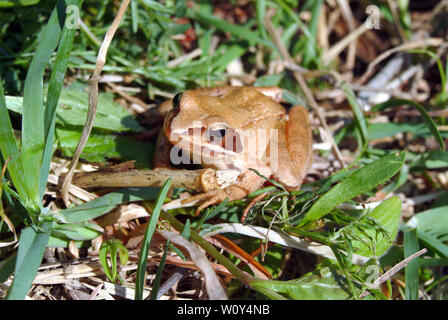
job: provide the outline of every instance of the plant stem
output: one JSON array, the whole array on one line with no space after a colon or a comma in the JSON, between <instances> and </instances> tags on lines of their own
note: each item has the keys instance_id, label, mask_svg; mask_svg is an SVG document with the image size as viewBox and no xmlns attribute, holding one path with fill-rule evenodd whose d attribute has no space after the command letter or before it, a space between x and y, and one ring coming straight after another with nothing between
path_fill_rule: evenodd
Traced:
<instances>
[{"instance_id":1,"label":"plant stem","mask_svg":"<svg viewBox=\"0 0 448 320\"><path fill-rule=\"evenodd\" d=\"M221 254L207 241L203 238L197 233L191 229L190 239L196 243L204 249L210 256L221 264L225 267L239 280L246 285L250 285L251 281L255 279L255 278L245 272L241 270L237 267L226 257ZM177 231L181 232L184 228L184 224L171 215L161 210L160 217L163 219L168 221ZM144 206L147 206L146 202Z\"/></svg>"}]
</instances>

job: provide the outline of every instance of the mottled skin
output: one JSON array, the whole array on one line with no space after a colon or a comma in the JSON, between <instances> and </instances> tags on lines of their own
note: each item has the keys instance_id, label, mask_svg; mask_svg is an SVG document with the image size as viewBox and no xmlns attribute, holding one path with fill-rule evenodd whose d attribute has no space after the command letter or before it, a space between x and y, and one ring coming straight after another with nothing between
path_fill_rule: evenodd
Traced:
<instances>
[{"instance_id":1,"label":"mottled skin","mask_svg":"<svg viewBox=\"0 0 448 320\"><path fill-rule=\"evenodd\" d=\"M262 187L266 181L248 168L254 169L266 177L271 178L283 184L289 189L298 189L312 164L312 136L308 113L303 106L294 106L287 112L279 102L281 98L281 89L274 87L227 87L205 88L187 91L160 105L159 112L165 116L164 125L158 139L154 162L155 168L170 167L170 150L174 144L192 157L199 159L202 166L217 169L237 169L240 173L238 178L233 184L222 189L196 195L184 201L188 202L198 200L204 201L196 210L197 214L205 207L222 202L226 197L230 200L237 200ZM265 139L258 139L256 143L244 143L244 134L266 132ZM230 147L223 142L225 138L237 143ZM193 137L193 132L202 133L199 140ZM254 144L257 148L249 150ZM256 152L254 157L250 152ZM223 161L225 154L228 157ZM274 132L274 136L268 134Z\"/></svg>"}]
</instances>

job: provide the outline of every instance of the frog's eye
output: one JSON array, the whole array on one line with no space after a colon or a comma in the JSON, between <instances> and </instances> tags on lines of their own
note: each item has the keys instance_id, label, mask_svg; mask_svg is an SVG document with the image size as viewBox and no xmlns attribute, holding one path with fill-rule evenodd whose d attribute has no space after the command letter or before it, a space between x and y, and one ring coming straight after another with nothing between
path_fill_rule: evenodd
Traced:
<instances>
[{"instance_id":1,"label":"frog's eye","mask_svg":"<svg viewBox=\"0 0 448 320\"><path fill-rule=\"evenodd\" d=\"M174 96L173 101L173 109L175 110L179 108L180 107L180 103L182 95L182 91L181 93L178 93Z\"/></svg>"},{"instance_id":2,"label":"frog's eye","mask_svg":"<svg viewBox=\"0 0 448 320\"><path fill-rule=\"evenodd\" d=\"M207 136L209 141L214 142L212 141L220 140L224 137L226 133L226 129L222 128L224 129L215 129L217 130L209 129L207 132Z\"/></svg>"}]
</instances>

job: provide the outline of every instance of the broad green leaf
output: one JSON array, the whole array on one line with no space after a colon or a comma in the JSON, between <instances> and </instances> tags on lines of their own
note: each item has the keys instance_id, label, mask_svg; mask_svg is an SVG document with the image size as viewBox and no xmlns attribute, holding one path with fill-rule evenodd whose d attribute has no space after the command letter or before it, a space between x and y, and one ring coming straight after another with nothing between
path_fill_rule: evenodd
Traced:
<instances>
[{"instance_id":1,"label":"broad green leaf","mask_svg":"<svg viewBox=\"0 0 448 320\"><path fill-rule=\"evenodd\" d=\"M150 168L152 162L153 148L153 144L140 142L127 137L113 135L100 133L94 130L89 137L89 139L80 157L86 161L103 163L110 159L120 159L123 161L135 160L135 163L138 168ZM58 149L61 150L63 155L67 157L72 157L76 149L81 133L81 127L78 131L76 128L63 128L56 126L56 133L58 144Z\"/></svg>"},{"instance_id":2,"label":"broad green leaf","mask_svg":"<svg viewBox=\"0 0 448 320\"><path fill-rule=\"evenodd\" d=\"M393 107L405 105L409 105L415 107L420 113L424 121L428 128L434 136L439 144L442 150L445 150L445 145L440 133L436 125L424 107L417 103L411 100L401 99L393 99L377 105L372 108L373 111L379 111L389 107Z\"/></svg>"},{"instance_id":3,"label":"broad green leaf","mask_svg":"<svg viewBox=\"0 0 448 320\"><path fill-rule=\"evenodd\" d=\"M387 238L381 233L374 229L370 229L364 230L364 233L357 229L350 226L344 228L353 228L353 238L364 238L363 241L356 240L351 243L354 249L354 253L367 257L383 255L392 244L391 240L393 241L397 235L400 221L401 207L401 200L396 196L395 196L385 200L365 216L361 220L360 222L367 222L368 218L374 219L388 234ZM375 251L373 251L370 245L371 240L369 238L373 239Z\"/></svg>"},{"instance_id":4,"label":"broad green leaf","mask_svg":"<svg viewBox=\"0 0 448 320\"><path fill-rule=\"evenodd\" d=\"M161 209L171 185L172 181L171 178L165 182L157 196L154 208L151 213L150 219L146 230L141 249L138 264L135 289L135 300L143 300L143 290L146 280L145 274L146 272L147 259L150 245L152 237L155 231L158 221Z\"/></svg>"},{"instance_id":5,"label":"broad green leaf","mask_svg":"<svg viewBox=\"0 0 448 320\"><path fill-rule=\"evenodd\" d=\"M48 22L44 28L43 32L38 42L38 45L33 58L29 67L24 86L22 124L22 160L23 168L27 181L28 196L33 201L35 206L40 205L39 185L40 175L44 149L45 145L44 111L43 86L43 77L50 58L59 41L64 22L65 10L64 1L58 1L57 5L53 11Z\"/></svg>"},{"instance_id":6,"label":"broad green leaf","mask_svg":"<svg viewBox=\"0 0 448 320\"><path fill-rule=\"evenodd\" d=\"M34 228L28 227L21 232L21 236L19 242L19 246L14 273L14 278L10 288L9 288L6 299L11 300L22 300L27 295L39 267L42 261L43 255L49 239L50 234L51 222L44 222L38 232Z\"/></svg>"},{"instance_id":7,"label":"broad green leaf","mask_svg":"<svg viewBox=\"0 0 448 320\"><path fill-rule=\"evenodd\" d=\"M414 227L418 229L418 231L425 232L434 236L438 237L443 236L448 234L448 206L443 206L436 208L427 210L414 215L409 221L408 219L407 225Z\"/></svg>"},{"instance_id":8,"label":"broad green leaf","mask_svg":"<svg viewBox=\"0 0 448 320\"><path fill-rule=\"evenodd\" d=\"M316 271L307 274L298 279L286 281L266 280L256 280L251 282L251 286L254 288L264 287L278 293L284 294L291 299L298 300L343 300L348 299L352 296L346 286L341 287L341 285L346 283L343 277L338 276L328 268L324 268L320 272Z\"/></svg>"},{"instance_id":9,"label":"broad green leaf","mask_svg":"<svg viewBox=\"0 0 448 320\"><path fill-rule=\"evenodd\" d=\"M327 214L337 206L342 203L366 192L374 188L383 183L395 175L403 165L405 160L405 151L398 154L391 154L381 158L357 170L349 176L345 178L331 189L318 200L305 215L299 225L303 225L309 222L319 219Z\"/></svg>"},{"instance_id":10,"label":"broad green leaf","mask_svg":"<svg viewBox=\"0 0 448 320\"><path fill-rule=\"evenodd\" d=\"M85 223L61 224L57 224L53 227L52 232L52 236L64 239L79 241L91 240L99 236L102 232L96 224L92 223L84 222Z\"/></svg>"},{"instance_id":11,"label":"broad green leaf","mask_svg":"<svg viewBox=\"0 0 448 320\"><path fill-rule=\"evenodd\" d=\"M127 188L116 191L75 207L62 210L58 212L54 212L53 215L60 223L79 223L94 219L108 212L120 204L125 203L146 200L155 200L160 188L156 187L148 187L146 188Z\"/></svg>"},{"instance_id":12,"label":"broad green leaf","mask_svg":"<svg viewBox=\"0 0 448 320\"><path fill-rule=\"evenodd\" d=\"M133 131L137 132L142 130L141 127L125 108L119 104L113 101L109 94L103 93L99 93L98 102L98 108L94 123L94 128L117 132ZM84 91L73 89L63 88L61 94L56 112L56 124L70 126L84 126L87 114L88 106L88 93ZM6 96L6 102L8 109L18 113L22 113L22 109L23 99L20 97Z\"/></svg>"},{"instance_id":13,"label":"broad green leaf","mask_svg":"<svg viewBox=\"0 0 448 320\"><path fill-rule=\"evenodd\" d=\"M67 239L62 239L54 236L50 236L47 247L50 248L68 248L71 243L72 243L78 248L87 248L91 246L91 242L89 241L75 241Z\"/></svg>"},{"instance_id":14,"label":"broad green leaf","mask_svg":"<svg viewBox=\"0 0 448 320\"><path fill-rule=\"evenodd\" d=\"M429 248L443 257L448 259L448 246L444 242L448 241L448 206L442 206L419 213L413 216L406 224L407 228L416 228L418 238Z\"/></svg>"},{"instance_id":15,"label":"broad green leaf","mask_svg":"<svg viewBox=\"0 0 448 320\"><path fill-rule=\"evenodd\" d=\"M433 151L429 151L422 154L418 160L409 164L411 168L412 167L424 167L428 169L437 169L444 168L448 167L448 151L434 150Z\"/></svg>"}]
</instances>

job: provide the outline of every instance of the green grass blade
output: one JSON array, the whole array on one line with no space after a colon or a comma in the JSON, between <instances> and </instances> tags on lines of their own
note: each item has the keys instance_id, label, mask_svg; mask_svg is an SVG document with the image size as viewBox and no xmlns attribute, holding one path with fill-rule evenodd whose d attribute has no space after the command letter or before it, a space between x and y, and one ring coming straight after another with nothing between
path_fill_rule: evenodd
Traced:
<instances>
[{"instance_id":1,"label":"green grass blade","mask_svg":"<svg viewBox=\"0 0 448 320\"><path fill-rule=\"evenodd\" d=\"M275 48L271 42L261 38L255 33L248 28L236 24L232 24L224 20L214 17L216 16L206 14L200 11L188 11L188 16L189 16L201 22L210 26L214 26L222 31L230 33L236 37L246 40L253 44L261 44L266 46L270 48Z\"/></svg>"},{"instance_id":2,"label":"green grass blade","mask_svg":"<svg viewBox=\"0 0 448 320\"><path fill-rule=\"evenodd\" d=\"M426 232L422 232L418 230L418 238L424 243L427 248L444 258L448 258L448 245L445 244L434 236Z\"/></svg>"},{"instance_id":3,"label":"green grass blade","mask_svg":"<svg viewBox=\"0 0 448 320\"><path fill-rule=\"evenodd\" d=\"M7 109L3 89L2 82L0 79L0 150L4 160L10 159L7 168L12 181L19 195L25 200L27 199L27 190L24 178L24 173L20 153L15 139L13 130Z\"/></svg>"},{"instance_id":4,"label":"green grass blade","mask_svg":"<svg viewBox=\"0 0 448 320\"><path fill-rule=\"evenodd\" d=\"M149 248L150 243L158 221L161 209L167 194L171 186L171 178L165 182L158 195L155 204L154 208L152 211L149 223L144 238L141 249L138 265L136 281L135 290L135 300L143 300L143 291L145 280L145 275L146 269L147 259Z\"/></svg>"},{"instance_id":5,"label":"green grass blade","mask_svg":"<svg viewBox=\"0 0 448 320\"><path fill-rule=\"evenodd\" d=\"M411 100L403 99L393 99L377 105L372 108L372 111L379 111L389 107L394 107L404 105L410 105L416 108L420 113L425 123L429 129L436 139L442 150L445 150L445 146L444 141L436 125L433 120L424 107L417 103Z\"/></svg>"},{"instance_id":6,"label":"green grass blade","mask_svg":"<svg viewBox=\"0 0 448 320\"><path fill-rule=\"evenodd\" d=\"M138 10L138 3L135 1L131 1L130 5L131 7L132 26L132 29L133 33L137 33L138 29L138 21L139 17Z\"/></svg>"},{"instance_id":7,"label":"green grass blade","mask_svg":"<svg viewBox=\"0 0 448 320\"><path fill-rule=\"evenodd\" d=\"M355 121L356 125L359 130L361 137L360 136L363 146L359 146L360 150L367 142L368 132L367 126L367 122L365 118L361 108L354 93L349 84L344 82L341 86L346 95L348 101L351 107L355 117Z\"/></svg>"},{"instance_id":8,"label":"green grass blade","mask_svg":"<svg viewBox=\"0 0 448 320\"><path fill-rule=\"evenodd\" d=\"M145 188L127 188L119 190L75 207L66 209L53 213L53 215L60 223L75 223L84 222L98 217L108 212L118 205L124 203L145 200L155 200L159 189L158 187L147 187Z\"/></svg>"},{"instance_id":9,"label":"green grass blade","mask_svg":"<svg viewBox=\"0 0 448 320\"><path fill-rule=\"evenodd\" d=\"M405 268L405 281L406 285L405 292L405 300L418 300L419 283L418 270L418 258L411 260ZM415 229L404 230L404 258L406 258L417 252L419 249L417 234L417 230Z\"/></svg>"},{"instance_id":10,"label":"green grass blade","mask_svg":"<svg viewBox=\"0 0 448 320\"><path fill-rule=\"evenodd\" d=\"M43 77L50 58L58 43L64 22L61 18L65 16L65 7L63 1L59 1L43 31L42 36L39 40L37 49L30 65L25 82L24 89L22 125L22 158L24 173L27 180L28 192L29 197L37 207L40 203L39 188L40 171L45 143L43 91Z\"/></svg>"},{"instance_id":11,"label":"green grass blade","mask_svg":"<svg viewBox=\"0 0 448 320\"><path fill-rule=\"evenodd\" d=\"M37 231L30 227L27 228L22 231L19 243L19 248L17 256L14 274L15 274L12 284L7 293L6 299L11 300L22 300L27 295L39 267L42 261L43 255L49 239L50 235L51 222L46 222L41 226L41 230Z\"/></svg>"},{"instance_id":12,"label":"green grass blade","mask_svg":"<svg viewBox=\"0 0 448 320\"><path fill-rule=\"evenodd\" d=\"M309 222L314 221L326 215L338 205L372 189L394 176L401 168L403 166L406 154L404 152L397 154L391 154L381 158L376 161L357 170L339 183L331 189L316 202L306 214L299 225L301 226Z\"/></svg>"},{"instance_id":13,"label":"green grass blade","mask_svg":"<svg viewBox=\"0 0 448 320\"><path fill-rule=\"evenodd\" d=\"M307 67L311 67L314 60L317 64L319 57L316 48L316 43L313 41L306 41L304 50L303 55L303 66ZM318 19L319 19L319 12L321 9L324 0L316 0L318 1L308 2L306 3L312 3L311 8L311 18L309 28L312 35L312 39L316 39Z\"/></svg>"},{"instance_id":14,"label":"green grass blade","mask_svg":"<svg viewBox=\"0 0 448 320\"><path fill-rule=\"evenodd\" d=\"M17 252L16 252L10 256L6 259L1 262L0 271L0 283L2 283L6 282L10 275L14 272L17 255Z\"/></svg>"},{"instance_id":15,"label":"green grass blade","mask_svg":"<svg viewBox=\"0 0 448 320\"><path fill-rule=\"evenodd\" d=\"M151 291L150 298L150 300L157 300L157 297L160 285L160 282L162 274L166 260L167 254L169 250L169 240L168 238L166 245L162 258L159 264Z\"/></svg>"},{"instance_id":16,"label":"green grass blade","mask_svg":"<svg viewBox=\"0 0 448 320\"><path fill-rule=\"evenodd\" d=\"M63 84L63 80L67 69L73 42L77 29L68 23L64 23L64 25L59 43L54 65L50 79L45 108L44 121L44 126L45 144L39 182L39 195L42 200L46 187L51 160L53 152L54 134L56 111ZM63 12L65 13L68 6L76 6L79 13L82 2L82 0L66 0L66 5ZM71 19L71 17L64 16L62 20Z\"/></svg>"},{"instance_id":17,"label":"green grass blade","mask_svg":"<svg viewBox=\"0 0 448 320\"><path fill-rule=\"evenodd\" d=\"M24 6L28 6L36 4L41 0L2 0L4 1L0 1L0 8L7 7L12 7L17 6L15 7Z\"/></svg>"},{"instance_id":18,"label":"green grass blade","mask_svg":"<svg viewBox=\"0 0 448 320\"><path fill-rule=\"evenodd\" d=\"M261 36L264 40L265 39L267 38L267 34L265 29L264 26L264 21L266 10L266 0L260 0L256 1L256 18L257 16L258 29L260 30Z\"/></svg>"}]
</instances>

